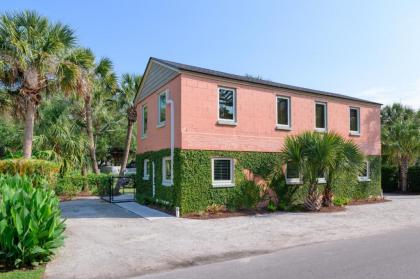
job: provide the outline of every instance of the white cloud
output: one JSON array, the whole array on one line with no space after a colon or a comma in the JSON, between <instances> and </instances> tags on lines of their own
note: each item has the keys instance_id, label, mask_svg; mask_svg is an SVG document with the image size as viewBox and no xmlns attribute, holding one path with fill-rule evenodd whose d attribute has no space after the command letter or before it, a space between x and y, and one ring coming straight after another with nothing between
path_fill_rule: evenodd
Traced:
<instances>
[{"instance_id":1,"label":"white cloud","mask_svg":"<svg viewBox=\"0 0 420 279\"><path fill-rule=\"evenodd\" d=\"M417 79L416 81L410 84L406 88L402 88L380 87L382 86L368 88L368 89L357 92L356 91L353 95L361 98L381 103L387 105L397 102L416 109L420 109L420 79Z\"/></svg>"}]
</instances>

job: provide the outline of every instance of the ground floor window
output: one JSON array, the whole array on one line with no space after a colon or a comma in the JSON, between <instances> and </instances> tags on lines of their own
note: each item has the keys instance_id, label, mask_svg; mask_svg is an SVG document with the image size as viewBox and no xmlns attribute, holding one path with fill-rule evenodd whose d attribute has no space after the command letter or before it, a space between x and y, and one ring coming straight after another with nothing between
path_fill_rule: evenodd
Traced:
<instances>
[{"instance_id":1,"label":"ground floor window","mask_svg":"<svg viewBox=\"0 0 420 279\"><path fill-rule=\"evenodd\" d=\"M215 187L231 187L235 186L234 181L234 160L230 158L213 158L212 161L212 185Z\"/></svg>"},{"instance_id":2,"label":"ground floor window","mask_svg":"<svg viewBox=\"0 0 420 279\"><path fill-rule=\"evenodd\" d=\"M146 158L143 162L143 180L149 180L149 160L147 159Z\"/></svg>"},{"instance_id":3,"label":"ground floor window","mask_svg":"<svg viewBox=\"0 0 420 279\"><path fill-rule=\"evenodd\" d=\"M297 164L293 162L289 162L286 166L286 183L289 184L299 184L301 183L301 179L298 166Z\"/></svg>"},{"instance_id":4,"label":"ground floor window","mask_svg":"<svg viewBox=\"0 0 420 279\"><path fill-rule=\"evenodd\" d=\"M162 160L162 185L167 186L172 186L173 184L172 177L171 158L169 157L164 157Z\"/></svg>"},{"instance_id":5,"label":"ground floor window","mask_svg":"<svg viewBox=\"0 0 420 279\"><path fill-rule=\"evenodd\" d=\"M369 161L365 161L358 177L358 180L361 181L370 181L370 165Z\"/></svg>"}]
</instances>

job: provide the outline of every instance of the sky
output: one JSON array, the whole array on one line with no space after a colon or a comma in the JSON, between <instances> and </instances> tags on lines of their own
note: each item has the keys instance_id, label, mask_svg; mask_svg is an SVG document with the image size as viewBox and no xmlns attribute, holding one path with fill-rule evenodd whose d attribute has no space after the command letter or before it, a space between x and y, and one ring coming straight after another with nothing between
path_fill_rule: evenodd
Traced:
<instances>
[{"instance_id":1,"label":"sky","mask_svg":"<svg viewBox=\"0 0 420 279\"><path fill-rule=\"evenodd\" d=\"M191 0L119 1L79 0L66 1L48 0L0 0L0 13L28 9L35 10L55 21L70 25L76 32L81 46L91 48L98 57L109 57L113 62L118 75L126 72L142 74L150 56L241 75L249 74L259 76L269 80L288 84L349 95L387 104L398 102L420 109L420 1L374 1L346 1L252 0Z\"/></svg>"}]
</instances>

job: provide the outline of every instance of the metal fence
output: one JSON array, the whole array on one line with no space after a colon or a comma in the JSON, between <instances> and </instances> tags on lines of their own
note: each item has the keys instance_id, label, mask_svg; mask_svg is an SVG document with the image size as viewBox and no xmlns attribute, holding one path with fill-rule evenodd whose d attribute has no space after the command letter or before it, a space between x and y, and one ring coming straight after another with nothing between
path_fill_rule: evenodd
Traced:
<instances>
[{"instance_id":1,"label":"metal fence","mask_svg":"<svg viewBox=\"0 0 420 279\"><path fill-rule=\"evenodd\" d=\"M101 199L111 203L130 202L135 201L136 193L136 186L135 175L129 176L114 176L110 177L110 180L106 188L101 194Z\"/></svg>"}]
</instances>

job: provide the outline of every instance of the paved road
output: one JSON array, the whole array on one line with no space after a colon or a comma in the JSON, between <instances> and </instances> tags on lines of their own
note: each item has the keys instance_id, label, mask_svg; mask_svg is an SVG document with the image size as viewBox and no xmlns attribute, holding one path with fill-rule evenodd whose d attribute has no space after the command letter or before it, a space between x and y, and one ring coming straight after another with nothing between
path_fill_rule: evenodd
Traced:
<instances>
[{"instance_id":1,"label":"paved road","mask_svg":"<svg viewBox=\"0 0 420 279\"><path fill-rule=\"evenodd\" d=\"M137 278L145 279L192 278L228 278L232 279L237 278L243 279L250 278L284 278L315 279L320 278L324 279L333 278L353 279L366 278L379 278L383 279L392 278L420 278L420 227L413 227L384 234L349 240L342 240L302 246L286 249L270 254L263 255L176 270L169 272L149 275Z\"/></svg>"}]
</instances>

